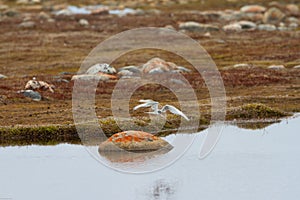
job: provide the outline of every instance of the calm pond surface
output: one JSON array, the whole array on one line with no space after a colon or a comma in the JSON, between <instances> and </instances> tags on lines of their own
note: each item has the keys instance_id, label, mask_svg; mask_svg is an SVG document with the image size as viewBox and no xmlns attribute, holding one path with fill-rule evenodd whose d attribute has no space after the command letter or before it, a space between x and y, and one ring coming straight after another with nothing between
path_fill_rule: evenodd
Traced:
<instances>
[{"instance_id":1,"label":"calm pond surface","mask_svg":"<svg viewBox=\"0 0 300 200\"><path fill-rule=\"evenodd\" d=\"M64 144L54 146L0 147L0 198L17 200L64 199L83 200L81 199L128 200L197 200L201 199L210 200L239 200L268 199L277 200L287 199L291 200L300 198L300 117L298 116L270 126L262 130L251 130L241 129L234 126L226 126L218 143L212 153L204 160L198 160L200 147L206 131L198 134L195 141L189 150L176 162L172 165L156 172L144 174L128 174L115 171L101 164L90 155L84 146ZM166 140L172 140L172 136L168 136Z\"/></svg>"}]
</instances>

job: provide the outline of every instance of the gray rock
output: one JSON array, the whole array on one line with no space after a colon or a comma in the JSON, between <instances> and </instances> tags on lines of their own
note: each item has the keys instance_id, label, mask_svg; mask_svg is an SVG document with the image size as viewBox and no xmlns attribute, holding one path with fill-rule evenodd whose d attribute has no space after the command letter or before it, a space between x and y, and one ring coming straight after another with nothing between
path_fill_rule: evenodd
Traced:
<instances>
[{"instance_id":1,"label":"gray rock","mask_svg":"<svg viewBox=\"0 0 300 200\"><path fill-rule=\"evenodd\" d=\"M266 11L266 8L262 6L258 5L245 5L247 6L243 6L240 10L241 12L250 13L262 13Z\"/></svg>"},{"instance_id":2,"label":"gray rock","mask_svg":"<svg viewBox=\"0 0 300 200\"><path fill-rule=\"evenodd\" d=\"M36 26L35 22L31 21L24 21L26 22L21 22L23 23L19 24L19 28L23 28L27 29L34 28Z\"/></svg>"},{"instance_id":3,"label":"gray rock","mask_svg":"<svg viewBox=\"0 0 300 200\"><path fill-rule=\"evenodd\" d=\"M21 90L16 93L18 93L22 94L26 97L30 98L35 101L40 101L42 97L41 97L40 93L36 92L32 90Z\"/></svg>"},{"instance_id":4,"label":"gray rock","mask_svg":"<svg viewBox=\"0 0 300 200\"><path fill-rule=\"evenodd\" d=\"M289 28L293 29L297 29L299 25L296 23L290 23L289 26Z\"/></svg>"},{"instance_id":5,"label":"gray rock","mask_svg":"<svg viewBox=\"0 0 300 200\"><path fill-rule=\"evenodd\" d=\"M258 25L258 30L267 31L275 31L277 29L275 25L271 24L262 24Z\"/></svg>"},{"instance_id":6,"label":"gray rock","mask_svg":"<svg viewBox=\"0 0 300 200\"><path fill-rule=\"evenodd\" d=\"M180 30L184 30L194 32L200 32L215 31L219 31L219 27L213 25L207 24L203 24L191 21L189 22L185 22L180 24L179 27Z\"/></svg>"},{"instance_id":7,"label":"gray rock","mask_svg":"<svg viewBox=\"0 0 300 200\"><path fill-rule=\"evenodd\" d=\"M285 69L285 66L283 65L272 65L268 67L268 69L277 70Z\"/></svg>"},{"instance_id":8,"label":"gray rock","mask_svg":"<svg viewBox=\"0 0 300 200\"><path fill-rule=\"evenodd\" d=\"M4 79L8 77L2 74L0 74L0 79Z\"/></svg>"},{"instance_id":9,"label":"gray rock","mask_svg":"<svg viewBox=\"0 0 300 200\"><path fill-rule=\"evenodd\" d=\"M5 16L11 17L14 17L20 14L16 11L14 10L8 10L3 13Z\"/></svg>"},{"instance_id":10,"label":"gray rock","mask_svg":"<svg viewBox=\"0 0 300 200\"><path fill-rule=\"evenodd\" d=\"M291 23L295 23L300 24L300 20L294 17L290 17L286 19L286 22Z\"/></svg>"},{"instance_id":11,"label":"gray rock","mask_svg":"<svg viewBox=\"0 0 300 200\"><path fill-rule=\"evenodd\" d=\"M141 74L141 69L139 67L133 66L126 66L118 69L119 72L125 70L129 71L136 74Z\"/></svg>"},{"instance_id":12,"label":"gray rock","mask_svg":"<svg viewBox=\"0 0 300 200\"><path fill-rule=\"evenodd\" d=\"M280 10L277 8L273 7L269 9L265 12L263 19L263 22L266 24L277 24L281 22L285 17L285 14Z\"/></svg>"},{"instance_id":13,"label":"gray rock","mask_svg":"<svg viewBox=\"0 0 300 200\"><path fill-rule=\"evenodd\" d=\"M79 22L80 25L83 26L89 26L89 22L85 19L80 19Z\"/></svg>"}]
</instances>

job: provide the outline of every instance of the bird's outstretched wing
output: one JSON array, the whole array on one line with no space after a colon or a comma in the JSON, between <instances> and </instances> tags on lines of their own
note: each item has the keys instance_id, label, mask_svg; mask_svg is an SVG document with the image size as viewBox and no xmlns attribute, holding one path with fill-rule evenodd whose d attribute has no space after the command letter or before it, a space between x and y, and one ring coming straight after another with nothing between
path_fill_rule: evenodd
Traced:
<instances>
[{"instance_id":1,"label":"bird's outstretched wing","mask_svg":"<svg viewBox=\"0 0 300 200\"><path fill-rule=\"evenodd\" d=\"M157 110L158 108L158 106L159 102L156 102L152 100L141 100L138 102L142 102L144 103L134 107L133 110L136 110L143 107L150 107L154 110Z\"/></svg>"},{"instance_id":2,"label":"bird's outstretched wing","mask_svg":"<svg viewBox=\"0 0 300 200\"><path fill-rule=\"evenodd\" d=\"M179 115L186 119L188 121L190 120L185 114L175 107L171 105L166 105L160 110L163 112L169 111L174 114Z\"/></svg>"}]
</instances>

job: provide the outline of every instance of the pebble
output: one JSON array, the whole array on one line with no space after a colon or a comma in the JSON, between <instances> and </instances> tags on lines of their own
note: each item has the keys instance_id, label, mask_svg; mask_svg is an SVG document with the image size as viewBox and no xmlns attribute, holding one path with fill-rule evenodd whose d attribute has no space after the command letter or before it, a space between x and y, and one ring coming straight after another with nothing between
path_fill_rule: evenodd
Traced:
<instances>
[{"instance_id":1,"label":"pebble","mask_svg":"<svg viewBox=\"0 0 300 200\"><path fill-rule=\"evenodd\" d=\"M237 23L241 26L241 28L244 30L254 30L258 27L257 26L254 22L248 21L241 21Z\"/></svg>"},{"instance_id":2,"label":"pebble","mask_svg":"<svg viewBox=\"0 0 300 200\"><path fill-rule=\"evenodd\" d=\"M290 23L289 26L289 28L293 29L297 29L299 25L296 23Z\"/></svg>"},{"instance_id":3,"label":"pebble","mask_svg":"<svg viewBox=\"0 0 300 200\"><path fill-rule=\"evenodd\" d=\"M9 17L14 17L18 15L19 13L17 11L13 10L8 10L3 13L3 14Z\"/></svg>"},{"instance_id":4,"label":"pebble","mask_svg":"<svg viewBox=\"0 0 300 200\"><path fill-rule=\"evenodd\" d=\"M24 22L23 22L20 24L19 25L20 28L29 28L27 29L34 28L36 26L35 22L31 21L26 21Z\"/></svg>"},{"instance_id":5,"label":"pebble","mask_svg":"<svg viewBox=\"0 0 300 200\"><path fill-rule=\"evenodd\" d=\"M179 24L179 28L180 30L184 30L194 32L200 32L215 31L219 31L219 27L213 25L207 24L202 24L197 22L189 21L190 22L186 22Z\"/></svg>"},{"instance_id":6,"label":"pebble","mask_svg":"<svg viewBox=\"0 0 300 200\"><path fill-rule=\"evenodd\" d=\"M293 4L288 4L286 7L287 11L292 15L298 15L299 13L299 7L297 5Z\"/></svg>"},{"instance_id":7,"label":"pebble","mask_svg":"<svg viewBox=\"0 0 300 200\"><path fill-rule=\"evenodd\" d=\"M271 24L259 24L258 26L258 30L267 31L275 31L277 29L275 25Z\"/></svg>"},{"instance_id":8,"label":"pebble","mask_svg":"<svg viewBox=\"0 0 300 200\"><path fill-rule=\"evenodd\" d=\"M0 11L5 10L7 10L9 7L10 6L4 5L0 5Z\"/></svg>"},{"instance_id":9,"label":"pebble","mask_svg":"<svg viewBox=\"0 0 300 200\"><path fill-rule=\"evenodd\" d=\"M0 79L4 79L8 77L2 74L0 74Z\"/></svg>"},{"instance_id":10,"label":"pebble","mask_svg":"<svg viewBox=\"0 0 300 200\"><path fill-rule=\"evenodd\" d=\"M21 90L16 93L22 94L26 97L30 98L35 101L40 101L42 98L40 94L40 93L37 92L32 90Z\"/></svg>"},{"instance_id":11,"label":"pebble","mask_svg":"<svg viewBox=\"0 0 300 200\"><path fill-rule=\"evenodd\" d=\"M280 10L277 8L273 7L269 9L264 13L263 22L266 24L277 24L281 22L285 17L285 14Z\"/></svg>"},{"instance_id":12,"label":"pebble","mask_svg":"<svg viewBox=\"0 0 300 200\"><path fill-rule=\"evenodd\" d=\"M107 74L112 74L116 73L116 69L108 64L107 63L104 63L100 64L96 64L90 67L86 72L86 74L92 75L96 75L100 72Z\"/></svg>"},{"instance_id":13,"label":"pebble","mask_svg":"<svg viewBox=\"0 0 300 200\"><path fill-rule=\"evenodd\" d=\"M85 19L80 19L79 22L80 25L83 26L89 26L89 22Z\"/></svg>"},{"instance_id":14,"label":"pebble","mask_svg":"<svg viewBox=\"0 0 300 200\"><path fill-rule=\"evenodd\" d=\"M236 64L232 67L235 68L250 68L250 65L245 63L240 63L242 64Z\"/></svg>"},{"instance_id":15,"label":"pebble","mask_svg":"<svg viewBox=\"0 0 300 200\"><path fill-rule=\"evenodd\" d=\"M227 32L237 32L242 31L242 26L240 24L234 23L233 24L225 25L223 28L224 31Z\"/></svg>"},{"instance_id":16,"label":"pebble","mask_svg":"<svg viewBox=\"0 0 300 200\"><path fill-rule=\"evenodd\" d=\"M300 69L300 65L296 65L298 66L294 66L293 69Z\"/></svg>"},{"instance_id":17,"label":"pebble","mask_svg":"<svg viewBox=\"0 0 300 200\"><path fill-rule=\"evenodd\" d=\"M46 20L50 19L50 16L46 13L42 11L42 13L41 11L38 15L38 18L42 20Z\"/></svg>"},{"instance_id":18,"label":"pebble","mask_svg":"<svg viewBox=\"0 0 300 200\"><path fill-rule=\"evenodd\" d=\"M285 66L283 65L272 65L267 68L269 69L278 70L285 69Z\"/></svg>"},{"instance_id":19,"label":"pebble","mask_svg":"<svg viewBox=\"0 0 300 200\"><path fill-rule=\"evenodd\" d=\"M266 11L266 8L262 6L258 5L245 5L247 6L243 6L240 10L241 12L250 13L262 13Z\"/></svg>"},{"instance_id":20,"label":"pebble","mask_svg":"<svg viewBox=\"0 0 300 200\"><path fill-rule=\"evenodd\" d=\"M295 23L300 24L300 20L294 17L290 17L286 19L286 22L293 23Z\"/></svg>"}]
</instances>

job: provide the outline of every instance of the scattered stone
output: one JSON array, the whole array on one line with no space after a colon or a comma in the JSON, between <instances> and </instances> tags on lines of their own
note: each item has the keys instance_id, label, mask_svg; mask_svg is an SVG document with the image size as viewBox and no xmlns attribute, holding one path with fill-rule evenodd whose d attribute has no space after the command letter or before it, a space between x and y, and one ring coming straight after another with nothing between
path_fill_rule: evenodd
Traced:
<instances>
[{"instance_id":1,"label":"scattered stone","mask_svg":"<svg viewBox=\"0 0 300 200\"><path fill-rule=\"evenodd\" d=\"M38 15L38 18L42 20L49 20L50 18L50 16L46 13L42 11L42 13L41 11Z\"/></svg>"},{"instance_id":2,"label":"scattered stone","mask_svg":"<svg viewBox=\"0 0 300 200\"><path fill-rule=\"evenodd\" d=\"M297 29L299 25L296 23L290 23L288 27L292 29Z\"/></svg>"},{"instance_id":3,"label":"scattered stone","mask_svg":"<svg viewBox=\"0 0 300 200\"><path fill-rule=\"evenodd\" d=\"M285 14L280 10L277 8L273 7L269 9L265 12L263 19L263 22L266 24L277 24L281 22L285 17Z\"/></svg>"},{"instance_id":4,"label":"scattered stone","mask_svg":"<svg viewBox=\"0 0 300 200\"><path fill-rule=\"evenodd\" d=\"M244 30L255 30L257 27L258 26L254 23L250 21L241 21L237 23L241 26L241 28Z\"/></svg>"},{"instance_id":5,"label":"scattered stone","mask_svg":"<svg viewBox=\"0 0 300 200\"><path fill-rule=\"evenodd\" d=\"M14 17L18 15L19 13L17 11L13 10L8 10L3 13L5 16L11 17Z\"/></svg>"},{"instance_id":6,"label":"scattered stone","mask_svg":"<svg viewBox=\"0 0 300 200\"><path fill-rule=\"evenodd\" d=\"M56 20L51 18L47 20L47 22L52 23L56 22L54 21Z\"/></svg>"},{"instance_id":7,"label":"scattered stone","mask_svg":"<svg viewBox=\"0 0 300 200\"><path fill-rule=\"evenodd\" d=\"M41 89L45 90L49 89L50 92L54 93L55 86L51 84L49 84L43 81L37 81L35 77L33 77L32 80L28 81L25 86L25 89L28 90L28 89L33 90Z\"/></svg>"},{"instance_id":8,"label":"scattered stone","mask_svg":"<svg viewBox=\"0 0 300 200\"><path fill-rule=\"evenodd\" d=\"M242 19L249 21L257 22L261 22L263 20L263 16L265 16L261 13L244 13L242 17Z\"/></svg>"},{"instance_id":9,"label":"scattered stone","mask_svg":"<svg viewBox=\"0 0 300 200\"><path fill-rule=\"evenodd\" d=\"M298 66L294 66L293 69L300 69L300 65L296 65Z\"/></svg>"},{"instance_id":10,"label":"scattered stone","mask_svg":"<svg viewBox=\"0 0 300 200\"><path fill-rule=\"evenodd\" d=\"M80 19L79 22L80 25L83 26L89 26L89 22L85 19Z\"/></svg>"},{"instance_id":11,"label":"scattered stone","mask_svg":"<svg viewBox=\"0 0 300 200\"><path fill-rule=\"evenodd\" d=\"M190 70L181 66L177 66L177 65L171 62L166 62L165 60L158 58L154 58L150 60L142 66L142 73L145 74L151 74L164 73L168 72L171 73L186 72L190 72Z\"/></svg>"},{"instance_id":12,"label":"scattered stone","mask_svg":"<svg viewBox=\"0 0 300 200\"><path fill-rule=\"evenodd\" d=\"M293 23L300 24L300 20L294 17L290 17L286 19L286 22L291 23Z\"/></svg>"},{"instance_id":13,"label":"scattered stone","mask_svg":"<svg viewBox=\"0 0 300 200\"><path fill-rule=\"evenodd\" d=\"M116 79L117 77L112 75L101 73L97 73L99 74L94 74L92 75L88 74L76 75L72 76L72 81L78 80L85 81L90 81L94 80L101 81L107 81L112 79Z\"/></svg>"},{"instance_id":14,"label":"scattered stone","mask_svg":"<svg viewBox=\"0 0 300 200\"><path fill-rule=\"evenodd\" d=\"M99 72L107 74L114 74L116 73L116 69L108 64L104 63L100 64L96 64L90 67L86 72L86 74L93 75L97 75Z\"/></svg>"},{"instance_id":15,"label":"scattered stone","mask_svg":"<svg viewBox=\"0 0 300 200\"><path fill-rule=\"evenodd\" d=\"M118 74L117 72L118 76L119 76L123 78L135 77L140 76L141 76L141 72L140 68L139 68L135 66L126 66L118 69Z\"/></svg>"},{"instance_id":16,"label":"scattered stone","mask_svg":"<svg viewBox=\"0 0 300 200\"><path fill-rule=\"evenodd\" d=\"M278 70L285 69L285 66L283 65L272 65L267 68L269 69Z\"/></svg>"},{"instance_id":17,"label":"scattered stone","mask_svg":"<svg viewBox=\"0 0 300 200\"><path fill-rule=\"evenodd\" d=\"M18 93L22 94L26 97L30 98L35 101L40 101L42 98L40 94L40 93L37 92L32 90L21 90L16 93Z\"/></svg>"},{"instance_id":18,"label":"scattered stone","mask_svg":"<svg viewBox=\"0 0 300 200\"><path fill-rule=\"evenodd\" d=\"M203 35L203 36L209 38L212 36L210 32L208 32Z\"/></svg>"},{"instance_id":19,"label":"scattered stone","mask_svg":"<svg viewBox=\"0 0 300 200\"><path fill-rule=\"evenodd\" d=\"M23 23L19 24L19 28L25 28L26 29L35 28L36 25L35 22L31 21L24 21L26 22L21 22Z\"/></svg>"},{"instance_id":20,"label":"scattered stone","mask_svg":"<svg viewBox=\"0 0 300 200\"><path fill-rule=\"evenodd\" d=\"M277 29L275 25L271 24L262 24L258 25L258 30L267 31L275 31Z\"/></svg>"},{"instance_id":21,"label":"scattered stone","mask_svg":"<svg viewBox=\"0 0 300 200\"><path fill-rule=\"evenodd\" d=\"M234 24L225 25L223 28L224 31L227 32L237 32L242 31L242 26L241 25L237 23L232 23Z\"/></svg>"},{"instance_id":22,"label":"scattered stone","mask_svg":"<svg viewBox=\"0 0 300 200\"><path fill-rule=\"evenodd\" d=\"M243 6L240 10L241 12L250 13L262 13L266 11L266 8L262 6L258 5L245 5L247 6Z\"/></svg>"},{"instance_id":23,"label":"scattered stone","mask_svg":"<svg viewBox=\"0 0 300 200\"><path fill-rule=\"evenodd\" d=\"M170 30L175 30L175 28L171 25L167 25L163 28L172 29Z\"/></svg>"},{"instance_id":24,"label":"scattered stone","mask_svg":"<svg viewBox=\"0 0 300 200\"><path fill-rule=\"evenodd\" d=\"M240 64L236 64L232 67L235 68L250 68L250 65L248 64L242 63Z\"/></svg>"},{"instance_id":25,"label":"scattered stone","mask_svg":"<svg viewBox=\"0 0 300 200\"><path fill-rule=\"evenodd\" d=\"M219 31L219 27L213 25L207 24L203 24L191 21L190 22L186 22L179 24L179 28L180 30L184 30L194 32L200 32L215 31Z\"/></svg>"},{"instance_id":26,"label":"scattered stone","mask_svg":"<svg viewBox=\"0 0 300 200\"><path fill-rule=\"evenodd\" d=\"M143 152L156 151L162 149L167 149L171 150L173 147L169 143L162 139L149 133L144 132L140 131L126 131L124 132L117 133L113 135L104 142L99 145L99 152L106 151L110 151L108 152L115 151L119 152L117 151Z\"/></svg>"},{"instance_id":27,"label":"scattered stone","mask_svg":"<svg viewBox=\"0 0 300 200\"><path fill-rule=\"evenodd\" d=\"M8 77L2 74L0 74L0 79L6 79Z\"/></svg>"},{"instance_id":28,"label":"scattered stone","mask_svg":"<svg viewBox=\"0 0 300 200\"><path fill-rule=\"evenodd\" d=\"M286 5L286 8L288 12L292 15L298 15L299 13L299 7L297 5L293 4L290 4Z\"/></svg>"},{"instance_id":29,"label":"scattered stone","mask_svg":"<svg viewBox=\"0 0 300 200\"><path fill-rule=\"evenodd\" d=\"M0 11L6 10L10 7L9 6L5 5L0 5Z\"/></svg>"}]
</instances>

